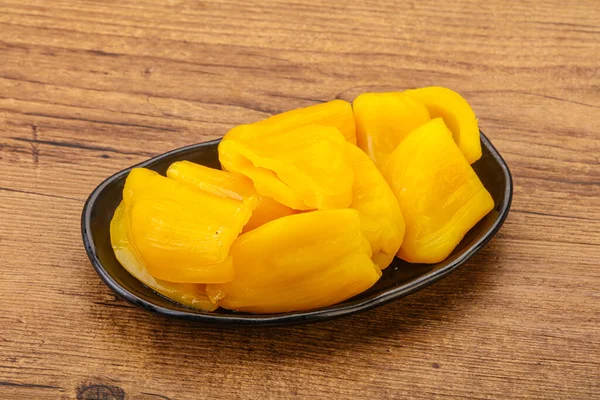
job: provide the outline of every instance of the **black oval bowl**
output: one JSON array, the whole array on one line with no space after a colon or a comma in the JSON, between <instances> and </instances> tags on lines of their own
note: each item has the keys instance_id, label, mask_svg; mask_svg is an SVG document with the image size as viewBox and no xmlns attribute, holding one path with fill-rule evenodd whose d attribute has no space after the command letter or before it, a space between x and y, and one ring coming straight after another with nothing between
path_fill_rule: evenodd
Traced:
<instances>
[{"instance_id":1,"label":"black oval bowl","mask_svg":"<svg viewBox=\"0 0 600 400\"><path fill-rule=\"evenodd\" d=\"M222 309L212 312L205 312L188 308L159 295L129 274L116 259L111 246L109 228L114 211L122 199L122 192L125 180L132 167L119 172L104 181L89 195L82 214L82 235L85 248L93 267L107 286L124 299L146 310L172 317L220 325L268 326L323 321L367 310L408 295L427 286L448 274L469 259L478 251L497 233L507 216L510 208L513 187L510 172L504 160L486 137L481 133L483 156L472 166L495 202L495 208L474 227L467 234L450 256L441 263L430 265L407 263L397 258L383 273L381 279L370 289L339 304L314 310L263 315L234 312ZM220 169L217 151L219 139L174 150L150 159L135 166L148 168L164 175L169 165L175 161L186 160Z\"/></svg>"}]
</instances>

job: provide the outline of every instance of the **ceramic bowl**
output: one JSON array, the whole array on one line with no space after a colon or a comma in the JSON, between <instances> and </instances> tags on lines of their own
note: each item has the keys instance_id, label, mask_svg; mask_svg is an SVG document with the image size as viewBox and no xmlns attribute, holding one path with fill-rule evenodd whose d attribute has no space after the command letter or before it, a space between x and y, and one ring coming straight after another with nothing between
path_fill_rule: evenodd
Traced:
<instances>
[{"instance_id":1,"label":"ceramic bowl","mask_svg":"<svg viewBox=\"0 0 600 400\"><path fill-rule=\"evenodd\" d=\"M84 246L93 266L104 283L121 297L135 305L152 312L176 318L221 325L270 326L321 321L361 312L404 297L429 285L453 271L479 251L497 233L507 216L510 208L513 187L510 172L504 160L482 132L481 136L483 156L472 166L494 200L495 208L471 229L449 257L442 262L433 265L409 264L397 258L383 273L382 278L370 289L339 304L314 310L261 315L236 312L220 309L214 312L205 312L188 308L165 298L144 285L128 273L115 258L110 242L109 225L115 209L122 199L122 192L125 180L132 167L119 172L102 182L90 195L85 204L82 215L82 233ZM220 167L217 150L219 140L179 148L150 159L135 166L148 168L164 175L170 164L176 161L186 160L216 168Z\"/></svg>"}]
</instances>

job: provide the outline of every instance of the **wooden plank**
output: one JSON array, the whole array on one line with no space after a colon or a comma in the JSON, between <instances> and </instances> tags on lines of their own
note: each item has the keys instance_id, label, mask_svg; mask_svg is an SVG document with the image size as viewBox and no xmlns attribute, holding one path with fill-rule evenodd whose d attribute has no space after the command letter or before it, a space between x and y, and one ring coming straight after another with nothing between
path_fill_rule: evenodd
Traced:
<instances>
[{"instance_id":1,"label":"wooden plank","mask_svg":"<svg viewBox=\"0 0 600 400\"><path fill-rule=\"evenodd\" d=\"M214 2L148 1L0 0L0 335L0 399L75 399L317 398L514 399L600 399L600 124L600 15L595 1L418 1L399 2L218 1ZM513 210L499 235L468 264L444 280L408 298L356 316L310 326L263 329L216 329L150 315L113 296L93 271L81 244L78 217L89 192L109 174L168 150L222 136L230 127L286 110L336 98L349 99L368 90L397 90L428 85L448 86L464 94L475 109L483 129L508 162L515 179Z\"/></svg>"}]
</instances>

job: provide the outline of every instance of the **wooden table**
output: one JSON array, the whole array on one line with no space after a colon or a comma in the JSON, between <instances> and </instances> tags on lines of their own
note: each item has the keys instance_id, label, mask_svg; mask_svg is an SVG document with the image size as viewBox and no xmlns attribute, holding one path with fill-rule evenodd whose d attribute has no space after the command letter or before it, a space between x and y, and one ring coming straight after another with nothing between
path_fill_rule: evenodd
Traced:
<instances>
[{"instance_id":1,"label":"wooden table","mask_svg":"<svg viewBox=\"0 0 600 400\"><path fill-rule=\"evenodd\" d=\"M451 1L356 2L150 1L0 0L0 399L110 399L349 398L599 399L600 393L600 8L597 1ZM463 94L475 108L481 126L506 159L516 180L512 212L501 231L473 260L446 279L406 299L356 316L316 325L268 329L218 329L153 316L115 297L94 272L81 244L79 217L85 198L98 183L120 169L176 147L217 138L234 125L254 121L279 112L336 98L351 99L360 92L394 90L431 85L448 86Z\"/></svg>"}]
</instances>

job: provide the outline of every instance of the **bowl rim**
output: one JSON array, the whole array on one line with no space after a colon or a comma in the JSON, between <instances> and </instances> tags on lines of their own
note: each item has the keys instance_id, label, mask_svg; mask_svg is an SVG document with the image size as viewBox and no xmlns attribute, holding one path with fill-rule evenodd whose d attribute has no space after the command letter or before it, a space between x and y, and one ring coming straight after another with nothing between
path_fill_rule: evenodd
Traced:
<instances>
[{"instance_id":1,"label":"bowl rim","mask_svg":"<svg viewBox=\"0 0 600 400\"><path fill-rule=\"evenodd\" d=\"M409 295L430 285L453 271L469 259L489 242L502 226L508 215L512 201L513 191L513 181L508 165L486 136L480 131L482 146L485 146L499 166L507 183L503 195L502 206L494 222L483 235L462 254L444 267L430 271L402 285L385 291L363 300L347 303L343 302L338 304L313 310L272 314L248 314L244 313L218 314L197 310L175 310L152 303L136 295L118 283L104 267L98 257L91 230L91 218L95 203L100 195L108 186L128 173L132 168L149 166L177 154L192 151L219 143L222 139L217 139L174 149L122 170L107 178L92 191L84 205L81 217L81 226L83 243L87 254L93 267L104 283L119 296L132 304L151 312L175 318L212 324L234 326L272 326L324 321L368 310Z\"/></svg>"}]
</instances>

